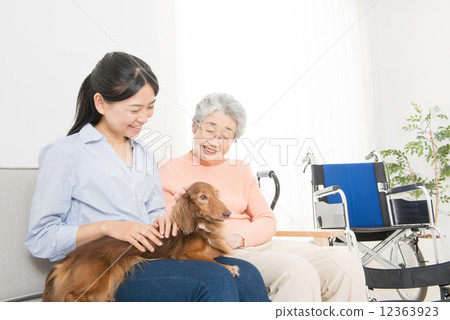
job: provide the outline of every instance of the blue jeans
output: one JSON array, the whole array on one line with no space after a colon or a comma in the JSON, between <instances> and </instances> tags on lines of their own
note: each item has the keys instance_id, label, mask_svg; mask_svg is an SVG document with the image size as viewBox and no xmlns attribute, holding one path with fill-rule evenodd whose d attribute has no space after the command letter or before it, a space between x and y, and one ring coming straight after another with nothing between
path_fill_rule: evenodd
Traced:
<instances>
[{"instance_id":1,"label":"blue jeans","mask_svg":"<svg viewBox=\"0 0 450 320\"><path fill-rule=\"evenodd\" d=\"M115 297L117 301L130 301L135 302L140 301L163 302L211 301L216 302L228 301L265 302L269 301L261 275L253 265L243 260L226 257L219 257L214 260L223 264L239 266L239 276L235 277L225 268L215 263L195 260L181 260L163 259L144 262L140 266L136 266L119 287Z\"/></svg>"}]
</instances>

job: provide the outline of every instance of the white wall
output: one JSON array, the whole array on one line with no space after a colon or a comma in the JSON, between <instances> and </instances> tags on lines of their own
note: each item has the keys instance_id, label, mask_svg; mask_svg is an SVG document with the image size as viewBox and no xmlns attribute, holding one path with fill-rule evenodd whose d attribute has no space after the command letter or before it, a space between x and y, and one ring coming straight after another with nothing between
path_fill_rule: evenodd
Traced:
<instances>
[{"instance_id":1,"label":"white wall","mask_svg":"<svg viewBox=\"0 0 450 320\"><path fill-rule=\"evenodd\" d=\"M450 36L450 2L446 0L425 1L421 0L403 0L387 1L378 1L374 8L374 12L368 15L368 21L371 25L372 53L374 84L374 97L378 112L377 123L379 135L379 147L396 146L402 146L408 139L401 129L401 125L406 123L406 118L414 111L410 102L415 102L425 108L440 106L443 112L450 113L450 44L448 40Z\"/></svg>"},{"instance_id":2,"label":"white wall","mask_svg":"<svg viewBox=\"0 0 450 320\"><path fill-rule=\"evenodd\" d=\"M188 132L185 119L188 115L180 109L191 110L177 90L176 68L190 67L177 65L176 23L175 0L165 1L152 0L118 1L99 0L95 1L19 0L0 3L0 30L1 34L0 67L2 76L0 80L0 166L37 166L38 151L49 142L65 135L73 120L77 92L82 81L93 68L96 62L108 51L123 50L139 56L150 64L159 78L162 89L158 97L156 115L149 122L150 127L173 137L172 152L176 155L186 150L186 142L181 132ZM367 89L366 95L373 97L373 102L360 107L367 108L368 117L372 117L377 134L368 138L368 143L378 150L390 147L401 147L409 138L401 129L412 109L411 102L416 102L425 107L440 106L443 112L450 114L450 19L450 1L444 0L378 0L359 21L367 51L363 62L367 73L372 77L373 87ZM361 14L372 4L372 0L357 1Z\"/></svg>"},{"instance_id":3,"label":"white wall","mask_svg":"<svg viewBox=\"0 0 450 320\"><path fill-rule=\"evenodd\" d=\"M367 13L361 21L367 33L369 46L368 60L371 64L373 78L374 120L376 122L377 142L375 149L402 148L408 142L414 139L414 135L407 133L401 129L407 124L406 120L413 112L412 102L418 103L426 110L435 106L439 106L442 112L450 116L450 18L450 1L444 0L425 1L421 0L379 0ZM416 163L417 171L432 174L425 164ZM360 3L360 8L364 8L373 1L368 0ZM450 207L447 205L442 207L448 212Z\"/></svg>"},{"instance_id":4,"label":"white wall","mask_svg":"<svg viewBox=\"0 0 450 320\"><path fill-rule=\"evenodd\" d=\"M18 1L2 1L0 5L0 29L1 35L0 68L2 76L0 80L0 126L1 130L0 153L0 167L37 166L38 151L45 145L58 138L65 136L73 121L77 93L82 81L92 70L105 53L111 51L126 51L139 57L150 64L160 81L161 91L157 98L156 115L148 122L152 128L176 136L173 131L176 126L170 126L170 119L176 118L172 111L174 102L171 97L175 97L175 38L173 1L136 1L100 0L96 1L20 0Z\"/></svg>"}]
</instances>

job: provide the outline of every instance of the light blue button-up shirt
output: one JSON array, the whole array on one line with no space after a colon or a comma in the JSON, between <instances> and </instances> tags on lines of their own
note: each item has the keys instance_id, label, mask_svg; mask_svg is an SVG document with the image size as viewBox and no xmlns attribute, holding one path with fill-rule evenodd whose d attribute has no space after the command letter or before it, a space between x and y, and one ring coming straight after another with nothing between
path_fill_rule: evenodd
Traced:
<instances>
[{"instance_id":1,"label":"light blue button-up shirt","mask_svg":"<svg viewBox=\"0 0 450 320\"><path fill-rule=\"evenodd\" d=\"M151 224L157 216L164 213L165 206L162 188L156 162L152 152L132 139L133 159L132 166L128 167L103 136L92 125L87 124L77 133L58 140L43 148L39 156L39 174L34 195L32 201L28 233L25 244L34 256L55 261L62 258L76 247L76 234L79 226L104 220L133 221Z\"/></svg>"}]
</instances>

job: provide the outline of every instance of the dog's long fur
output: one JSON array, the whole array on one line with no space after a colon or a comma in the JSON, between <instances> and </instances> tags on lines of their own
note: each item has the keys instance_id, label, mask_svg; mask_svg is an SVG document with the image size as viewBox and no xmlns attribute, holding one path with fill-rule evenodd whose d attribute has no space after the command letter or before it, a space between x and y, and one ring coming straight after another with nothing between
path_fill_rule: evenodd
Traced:
<instances>
[{"instance_id":1,"label":"dog's long fur","mask_svg":"<svg viewBox=\"0 0 450 320\"><path fill-rule=\"evenodd\" d=\"M104 237L81 246L77 248L56 264L54 266L47 277L42 301L113 301L117 289L129 271L137 264L146 260L158 258L187 259L208 261L217 263L213 258L227 254L231 254L231 250L224 240L221 230L223 225L223 220L229 217L230 211L218 198L218 192L211 185L201 182L197 182L190 187L186 193L178 201L172 210L172 220L176 222L180 229L177 236L162 240L163 246L153 245L155 252L141 252L129 243L108 237ZM235 276L239 275L237 266L221 265L226 268Z\"/></svg>"}]
</instances>

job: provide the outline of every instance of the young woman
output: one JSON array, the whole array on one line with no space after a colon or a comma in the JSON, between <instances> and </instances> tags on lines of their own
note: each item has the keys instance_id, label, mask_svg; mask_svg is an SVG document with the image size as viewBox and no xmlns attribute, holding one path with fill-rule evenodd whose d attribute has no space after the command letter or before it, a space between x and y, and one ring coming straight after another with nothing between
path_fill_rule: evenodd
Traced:
<instances>
[{"instance_id":1,"label":"young woman","mask_svg":"<svg viewBox=\"0 0 450 320\"><path fill-rule=\"evenodd\" d=\"M151 243L161 245L165 238L176 234L177 228L164 213L165 209L163 194L157 167L152 152L141 145L134 139L154 112L155 98L159 89L157 78L147 64L139 58L120 52L113 52L105 55L98 63L92 72L83 82L78 95L76 119L67 136L48 145L41 151L39 159L39 174L32 204L26 245L34 256L54 261L59 260L76 247L104 236L108 236L128 242L140 250L154 250ZM116 295L116 301L267 301L267 295L260 274L250 263L236 259L221 257L218 261L239 266L241 276L234 278L228 270L216 264L202 261L174 260L165 259L149 261L138 268L122 283Z\"/></svg>"},{"instance_id":2,"label":"young woman","mask_svg":"<svg viewBox=\"0 0 450 320\"><path fill-rule=\"evenodd\" d=\"M164 163L160 171L166 204L174 203L176 191L182 187L198 180L210 183L220 191L221 199L232 212L230 218L225 221L228 244L234 249L234 256L248 261L255 265L260 271L272 301L367 301L364 276L361 261L348 251L335 248L324 248L306 243L272 239L276 231L276 217L265 200L248 165L237 160L229 161L226 156L234 139L238 138L244 133L246 122L246 113L241 104L231 95L218 93L206 96L197 106L192 127L194 138L193 149L183 156Z\"/></svg>"}]
</instances>

